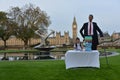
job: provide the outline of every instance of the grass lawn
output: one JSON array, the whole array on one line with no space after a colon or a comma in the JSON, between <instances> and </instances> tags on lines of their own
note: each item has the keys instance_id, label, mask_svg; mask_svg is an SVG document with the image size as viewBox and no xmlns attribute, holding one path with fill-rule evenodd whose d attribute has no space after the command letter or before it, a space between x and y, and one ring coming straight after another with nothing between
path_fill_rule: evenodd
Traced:
<instances>
[{"instance_id":1,"label":"grass lawn","mask_svg":"<svg viewBox=\"0 0 120 80\"><path fill-rule=\"evenodd\" d=\"M104 58L100 58L100 63L101 67L100 69L92 68L84 68L70 69L66 70L65 68L65 64L64 60L48 60L32 61L0 61L0 80L116 80L120 79L120 62L119 64L120 59L120 55L116 56L110 57L108 59L109 63L109 67L106 63L106 59Z\"/></svg>"}]
</instances>

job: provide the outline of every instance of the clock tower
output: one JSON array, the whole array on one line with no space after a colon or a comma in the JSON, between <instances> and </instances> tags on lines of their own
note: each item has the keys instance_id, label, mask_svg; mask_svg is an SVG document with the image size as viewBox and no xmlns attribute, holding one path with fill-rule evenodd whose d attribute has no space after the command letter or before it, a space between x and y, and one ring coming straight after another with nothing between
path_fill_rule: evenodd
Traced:
<instances>
[{"instance_id":1,"label":"clock tower","mask_svg":"<svg viewBox=\"0 0 120 80\"><path fill-rule=\"evenodd\" d=\"M72 35L73 41L74 43L77 36L77 24L75 16L72 24Z\"/></svg>"}]
</instances>

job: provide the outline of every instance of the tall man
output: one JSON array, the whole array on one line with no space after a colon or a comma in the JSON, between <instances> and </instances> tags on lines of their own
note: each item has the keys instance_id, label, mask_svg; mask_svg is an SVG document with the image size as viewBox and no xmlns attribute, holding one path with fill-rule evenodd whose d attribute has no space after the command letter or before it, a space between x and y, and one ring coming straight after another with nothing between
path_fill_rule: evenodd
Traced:
<instances>
[{"instance_id":1,"label":"tall man","mask_svg":"<svg viewBox=\"0 0 120 80\"><path fill-rule=\"evenodd\" d=\"M99 44L98 39L98 33L96 32L99 32L101 38L102 36L103 38L103 34L101 30L98 26L97 23L93 22L92 23L93 17L94 16L90 14L89 17L89 22L83 24L82 28L80 29L80 33L84 39L86 35L87 36L92 36L92 50L97 50L97 45Z\"/></svg>"}]
</instances>

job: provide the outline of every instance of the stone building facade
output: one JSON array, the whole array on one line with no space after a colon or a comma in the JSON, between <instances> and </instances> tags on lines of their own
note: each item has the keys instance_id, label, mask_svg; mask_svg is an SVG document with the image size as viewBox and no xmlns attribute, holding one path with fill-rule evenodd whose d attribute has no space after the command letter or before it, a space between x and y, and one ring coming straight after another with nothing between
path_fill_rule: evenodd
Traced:
<instances>
[{"instance_id":1,"label":"stone building facade","mask_svg":"<svg viewBox=\"0 0 120 80\"><path fill-rule=\"evenodd\" d=\"M49 44L50 45L64 45L62 44L70 45L71 41L71 38L69 36L69 32L64 32L64 36L63 34L62 36L60 32L56 32L56 35L52 37L50 37L48 38ZM17 37L11 37L8 41L7 39L6 45L9 46L23 46L24 44L24 42L20 39L15 38ZM40 43L40 39L38 38L32 38L28 43L28 45L34 45ZM3 46L4 44L4 43L1 39L0 41L0 46Z\"/></svg>"},{"instance_id":2,"label":"stone building facade","mask_svg":"<svg viewBox=\"0 0 120 80\"><path fill-rule=\"evenodd\" d=\"M113 32L112 36L111 36L113 40L120 39L120 32Z\"/></svg>"},{"instance_id":3,"label":"stone building facade","mask_svg":"<svg viewBox=\"0 0 120 80\"><path fill-rule=\"evenodd\" d=\"M69 32L64 32L64 35L61 35L61 32L56 32L56 36L50 37L49 36L48 40L51 46L52 45L61 45L65 44L66 45L70 45L71 43L71 38L69 36Z\"/></svg>"}]
</instances>

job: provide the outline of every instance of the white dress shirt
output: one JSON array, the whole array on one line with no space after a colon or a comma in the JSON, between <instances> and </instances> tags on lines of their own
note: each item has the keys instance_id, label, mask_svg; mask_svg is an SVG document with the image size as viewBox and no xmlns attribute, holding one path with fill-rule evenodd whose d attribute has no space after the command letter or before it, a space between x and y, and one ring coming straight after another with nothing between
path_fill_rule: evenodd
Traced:
<instances>
[{"instance_id":1,"label":"white dress shirt","mask_svg":"<svg viewBox=\"0 0 120 80\"><path fill-rule=\"evenodd\" d=\"M81 47L80 43L77 43L77 47L75 43L74 45L74 49L78 50L82 50Z\"/></svg>"},{"instance_id":2,"label":"white dress shirt","mask_svg":"<svg viewBox=\"0 0 120 80\"><path fill-rule=\"evenodd\" d=\"M89 35L93 35L93 23L92 23L93 22L88 22L88 35ZM91 23L91 30L91 34L90 33L90 23Z\"/></svg>"}]
</instances>

